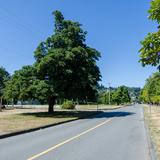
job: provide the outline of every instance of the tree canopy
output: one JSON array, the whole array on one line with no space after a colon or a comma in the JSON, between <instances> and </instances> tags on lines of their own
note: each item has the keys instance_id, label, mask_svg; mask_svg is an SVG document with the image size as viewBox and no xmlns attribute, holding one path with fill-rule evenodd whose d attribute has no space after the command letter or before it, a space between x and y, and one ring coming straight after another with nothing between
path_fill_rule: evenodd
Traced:
<instances>
[{"instance_id":1,"label":"tree canopy","mask_svg":"<svg viewBox=\"0 0 160 160\"><path fill-rule=\"evenodd\" d=\"M152 0L151 2L151 6L149 11L148 11L150 15L149 18L149 19L157 21L158 24L160 24L160 0Z\"/></svg>"},{"instance_id":2,"label":"tree canopy","mask_svg":"<svg viewBox=\"0 0 160 160\"><path fill-rule=\"evenodd\" d=\"M160 73L158 72L155 73L146 80L146 83L144 87L141 92L140 96L140 100L144 102L144 103L148 103L159 104L160 102Z\"/></svg>"},{"instance_id":3,"label":"tree canopy","mask_svg":"<svg viewBox=\"0 0 160 160\"><path fill-rule=\"evenodd\" d=\"M96 87L100 78L100 72L96 62L100 58L100 53L96 50L90 47L85 43L86 35L87 33L81 28L81 24L69 20L65 20L61 12L55 10L54 14L55 18L55 27L54 34L47 38L47 40L41 43L37 48L34 55L36 60L35 64L38 74L38 78L45 81L49 86L49 91L50 95L49 99L54 99L55 95L56 96L66 99L86 99L86 98L91 100L95 99L96 91Z\"/></svg>"},{"instance_id":4,"label":"tree canopy","mask_svg":"<svg viewBox=\"0 0 160 160\"><path fill-rule=\"evenodd\" d=\"M139 49L140 55L140 62L141 62L143 66L148 65L157 66L159 70L160 68L160 28L158 25L158 31L153 33L148 33L148 34L142 42L141 40L141 44L142 46L140 50ZM148 11L150 15L149 14L149 19L156 21L158 24L159 26L160 22L160 0L155 0L151 2L151 6L149 11Z\"/></svg>"},{"instance_id":5,"label":"tree canopy","mask_svg":"<svg viewBox=\"0 0 160 160\"><path fill-rule=\"evenodd\" d=\"M46 102L46 99L44 98L46 95L48 91L48 86L44 81L40 80L37 79L36 74L36 69L32 66L23 66L21 70L15 71L15 72L11 78L7 83L4 94L4 97L9 100L14 99L14 101L21 100L21 101L30 100L38 100L43 103L44 102Z\"/></svg>"}]
</instances>

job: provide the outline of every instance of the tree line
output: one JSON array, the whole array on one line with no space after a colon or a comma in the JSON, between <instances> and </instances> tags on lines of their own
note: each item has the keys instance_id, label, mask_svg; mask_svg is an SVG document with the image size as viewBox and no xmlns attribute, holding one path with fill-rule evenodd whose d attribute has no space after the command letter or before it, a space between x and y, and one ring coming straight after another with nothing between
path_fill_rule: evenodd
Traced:
<instances>
[{"instance_id":1,"label":"tree line","mask_svg":"<svg viewBox=\"0 0 160 160\"><path fill-rule=\"evenodd\" d=\"M103 104L117 104L115 105L126 104L131 103L131 98L127 87L125 86L121 86L117 88L105 88L107 89L101 87L99 90L98 101L98 103Z\"/></svg>"},{"instance_id":2,"label":"tree line","mask_svg":"<svg viewBox=\"0 0 160 160\"><path fill-rule=\"evenodd\" d=\"M155 72L157 73L153 73L153 75L149 77L146 81L146 83L144 87L141 92L140 96L140 100L144 103L158 104L156 105L160 104L160 72Z\"/></svg>"}]
</instances>

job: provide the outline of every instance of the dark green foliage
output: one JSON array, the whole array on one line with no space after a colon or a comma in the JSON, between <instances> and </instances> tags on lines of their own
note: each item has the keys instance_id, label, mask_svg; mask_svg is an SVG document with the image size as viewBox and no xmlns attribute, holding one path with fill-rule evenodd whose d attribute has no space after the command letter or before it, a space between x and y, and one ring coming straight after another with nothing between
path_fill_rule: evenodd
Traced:
<instances>
[{"instance_id":1,"label":"dark green foliage","mask_svg":"<svg viewBox=\"0 0 160 160\"><path fill-rule=\"evenodd\" d=\"M100 53L96 50L86 45L85 42L86 32L83 31L80 24L78 22L74 22L69 20L65 20L63 16L60 11L54 11L55 19L55 33L51 36L44 42L40 43L40 44L35 52L35 57L36 61L35 66L38 72L38 79L44 80L49 86L49 94L51 99L54 97L59 97L63 99L71 99L75 100L77 99L81 100L88 99L88 101L92 101L96 99L96 87L100 78L100 72L96 62L100 58Z\"/></svg>"},{"instance_id":2,"label":"dark green foliage","mask_svg":"<svg viewBox=\"0 0 160 160\"><path fill-rule=\"evenodd\" d=\"M140 50L139 49L140 55L140 61L144 67L146 65L158 66L158 69L160 69L160 37L160 29L158 26L158 31L153 33L149 33L141 43L142 46ZM160 24L160 0L155 0L151 2L151 7L149 11L150 16L149 17L150 19L155 20Z\"/></svg>"},{"instance_id":3,"label":"dark green foliage","mask_svg":"<svg viewBox=\"0 0 160 160\"><path fill-rule=\"evenodd\" d=\"M63 102L65 103L62 104L62 109L75 109L75 105L76 106L72 101L67 100Z\"/></svg>"},{"instance_id":4,"label":"dark green foliage","mask_svg":"<svg viewBox=\"0 0 160 160\"><path fill-rule=\"evenodd\" d=\"M107 89L104 85L100 84L98 84L97 87L98 92L102 92L107 90Z\"/></svg>"}]
</instances>

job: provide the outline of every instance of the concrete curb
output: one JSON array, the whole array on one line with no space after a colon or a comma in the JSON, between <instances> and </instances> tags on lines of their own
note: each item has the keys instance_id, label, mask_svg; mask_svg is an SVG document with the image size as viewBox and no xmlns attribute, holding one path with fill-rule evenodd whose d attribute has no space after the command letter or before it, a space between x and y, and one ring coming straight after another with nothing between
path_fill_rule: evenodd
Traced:
<instances>
[{"instance_id":1,"label":"concrete curb","mask_svg":"<svg viewBox=\"0 0 160 160\"><path fill-rule=\"evenodd\" d=\"M81 119L83 119L91 117L98 114L103 113L100 111L98 111L89 115L84 116L82 117L69 120L55 123L53 124L46 125L34 128L24 130L10 133L0 135L0 139L8 138L9 137L16 136L22 134L28 133L39 130L51 127L58 125L63 124L74 121Z\"/></svg>"},{"instance_id":2,"label":"concrete curb","mask_svg":"<svg viewBox=\"0 0 160 160\"><path fill-rule=\"evenodd\" d=\"M144 116L144 123L146 131L147 136L147 140L149 149L149 152L151 160L157 160L157 158L155 146L152 140L149 128L148 123L145 118ZM144 107L143 109L143 117L144 115Z\"/></svg>"}]
</instances>

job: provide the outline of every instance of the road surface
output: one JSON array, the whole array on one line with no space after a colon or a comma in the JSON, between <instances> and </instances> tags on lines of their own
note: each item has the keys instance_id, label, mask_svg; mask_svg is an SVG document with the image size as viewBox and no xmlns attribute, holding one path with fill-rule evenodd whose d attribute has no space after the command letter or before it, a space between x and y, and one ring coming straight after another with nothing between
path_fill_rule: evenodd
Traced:
<instances>
[{"instance_id":1,"label":"road surface","mask_svg":"<svg viewBox=\"0 0 160 160\"><path fill-rule=\"evenodd\" d=\"M109 111L105 111L102 113L91 118L78 120L73 122L68 123L52 127L25 134L3 139L0 140L0 160L150 160L148 143L143 119L143 112L141 107L137 105L138 106L133 106L125 107L120 109Z\"/></svg>"}]
</instances>

